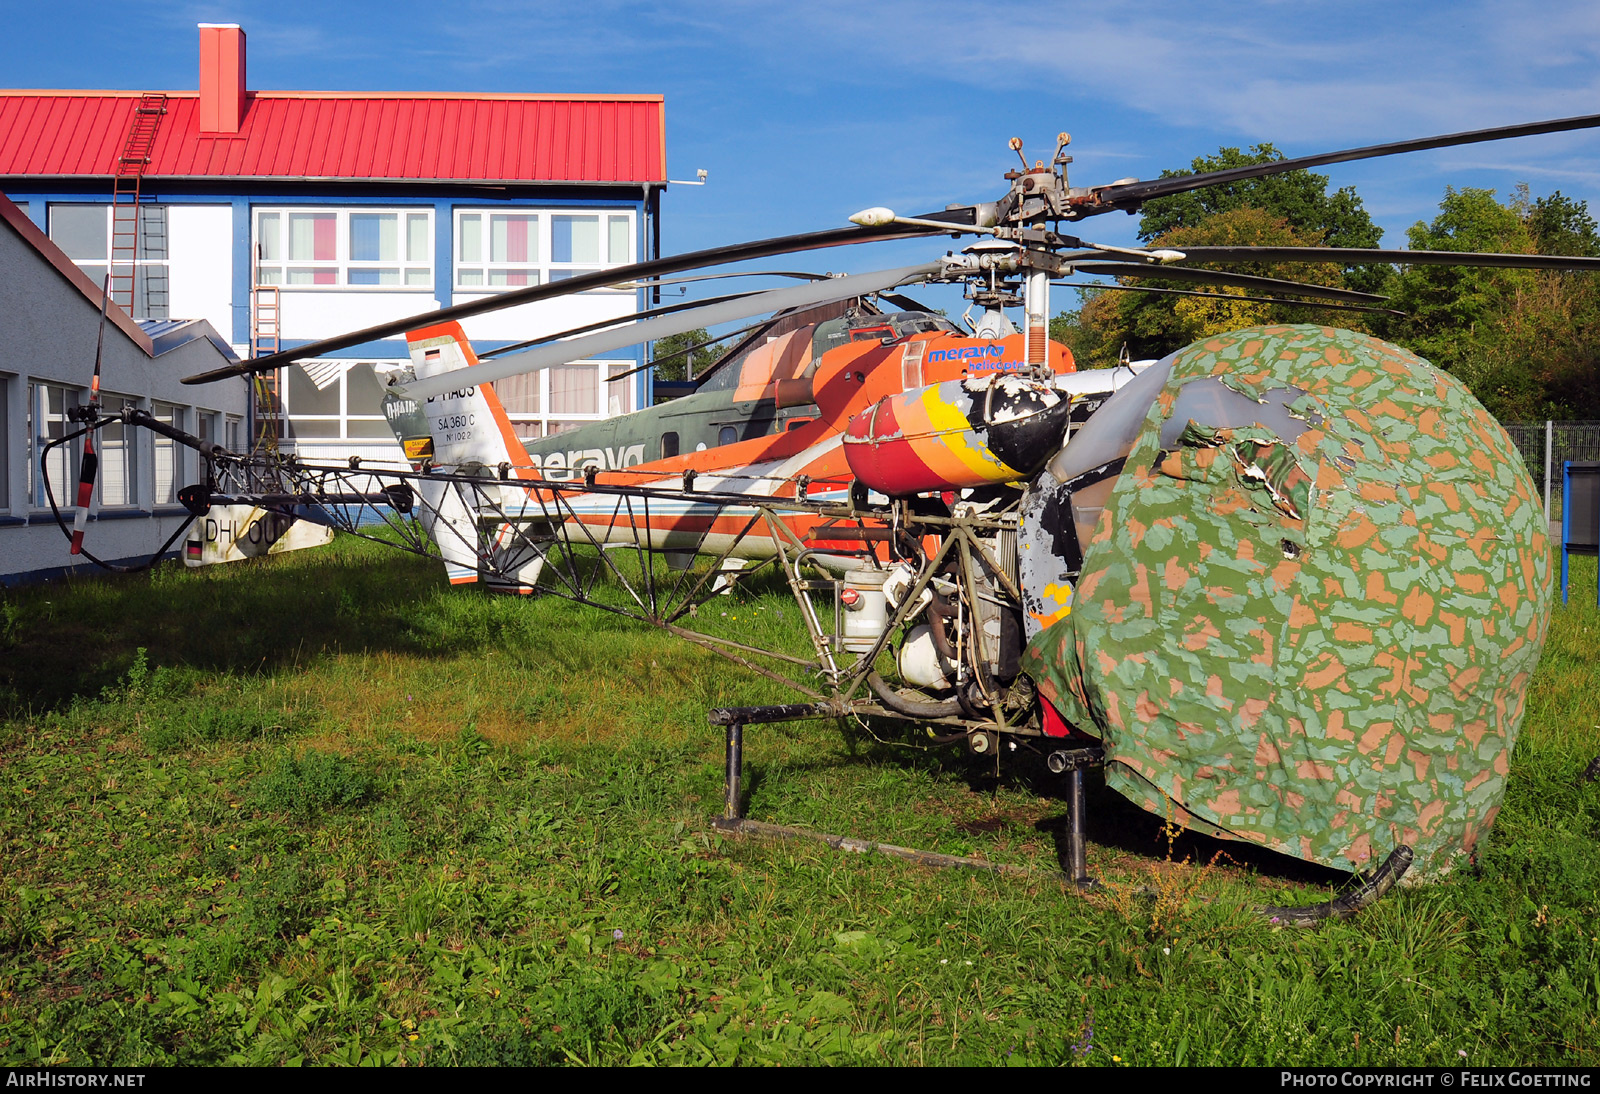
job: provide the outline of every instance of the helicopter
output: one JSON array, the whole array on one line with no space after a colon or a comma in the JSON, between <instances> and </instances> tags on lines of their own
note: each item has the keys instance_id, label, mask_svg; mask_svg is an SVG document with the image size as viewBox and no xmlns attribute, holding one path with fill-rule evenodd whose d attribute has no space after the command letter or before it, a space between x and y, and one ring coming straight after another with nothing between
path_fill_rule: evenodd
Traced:
<instances>
[{"instance_id":1,"label":"helicopter","mask_svg":"<svg viewBox=\"0 0 1600 1094\"><path fill-rule=\"evenodd\" d=\"M453 579L566 598L659 626L791 687L810 702L711 713L728 730L729 824L739 831L739 731L748 724L804 717L878 717L917 723L924 740L994 757L1031 752L1070 781L1069 874L1082 881L1082 770L1101 765L1113 790L1177 824L1364 876L1355 896L1287 919L1349 913L1400 879L1443 875L1491 827L1551 607L1548 544L1534 488L1509 438L1457 381L1400 348L1330 326L1270 326L1210 337L1143 367L1083 371L1047 334L1051 281L1075 272L1163 277L1363 306L1382 302L1368 293L1185 267L1182 263L1279 259L1600 269L1600 259L1325 248L1145 250L1098 245L1063 232L1069 223L1185 190L1352 159L1600 126L1594 115L1356 149L1197 175L1076 189L1068 184L1065 133L1051 158L1008 172L1000 199L907 218L877 207L852 217L856 226L712 249L529 288L329 339L186 379L196 383L252 374L404 330L413 365L390 378L385 411L412 465L403 471L232 453L130 412L102 417L92 402L74 439L116 419L156 429L202 452L208 476L179 495L192 512L245 503L363 535L359 513L389 513L392 546L443 556ZM497 410L493 383L622 346L768 313L778 317L702 386L708 422L745 402L730 441L687 453L665 407L524 446ZM478 360L457 324L468 315L601 286L774 255L901 237L988 237L917 266L834 278L654 314L609 330L567 332L491 360ZM799 605L810 654L758 649L719 630L697 610L721 589L766 571L780 575ZM972 336L905 300L904 286L961 282L986 315ZM712 558L705 570L664 564L688 554ZM1020 331L1002 312L1021 305Z\"/></svg>"}]
</instances>

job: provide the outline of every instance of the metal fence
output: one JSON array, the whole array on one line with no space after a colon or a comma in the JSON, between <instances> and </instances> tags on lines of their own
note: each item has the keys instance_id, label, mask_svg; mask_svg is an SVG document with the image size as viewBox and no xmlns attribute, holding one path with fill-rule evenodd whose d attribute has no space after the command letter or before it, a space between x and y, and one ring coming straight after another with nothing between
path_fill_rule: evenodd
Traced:
<instances>
[{"instance_id":1,"label":"metal fence","mask_svg":"<svg viewBox=\"0 0 1600 1094\"><path fill-rule=\"evenodd\" d=\"M1562 468L1565 461L1600 461L1600 421L1503 422L1502 424L1520 451L1531 475L1544 493L1549 520L1558 520L1561 515Z\"/></svg>"}]
</instances>

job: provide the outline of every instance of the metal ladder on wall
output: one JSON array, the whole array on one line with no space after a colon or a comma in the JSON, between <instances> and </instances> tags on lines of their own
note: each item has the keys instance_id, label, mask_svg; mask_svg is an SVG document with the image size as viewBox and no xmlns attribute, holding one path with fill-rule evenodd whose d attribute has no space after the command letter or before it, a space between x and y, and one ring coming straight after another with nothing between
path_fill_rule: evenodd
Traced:
<instances>
[{"instance_id":1,"label":"metal ladder on wall","mask_svg":"<svg viewBox=\"0 0 1600 1094\"><path fill-rule=\"evenodd\" d=\"M138 98L113 179L111 250L111 299L132 316L135 302L140 229L143 218L140 209L142 178L149 165L155 139L167 110L167 95L160 93L145 93ZM151 277L147 278L144 311L165 313L167 303L166 265L151 268ZM160 254L165 254L165 221L152 219L152 232L159 232ZM146 251L152 249L148 240Z\"/></svg>"},{"instance_id":2,"label":"metal ladder on wall","mask_svg":"<svg viewBox=\"0 0 1600 1094\"><path fill-rule=\"evenodd\" d=\"M256 375L251 382L255 428L252 443L252 452L276 454L282 435L282 369ZM255 283L252 288L251 329L250 351L253 358L277 352L280 348L281 320L281 299L279 286ZM253 275L252 282L259 280Z\"/></svg>"}]
</instances>

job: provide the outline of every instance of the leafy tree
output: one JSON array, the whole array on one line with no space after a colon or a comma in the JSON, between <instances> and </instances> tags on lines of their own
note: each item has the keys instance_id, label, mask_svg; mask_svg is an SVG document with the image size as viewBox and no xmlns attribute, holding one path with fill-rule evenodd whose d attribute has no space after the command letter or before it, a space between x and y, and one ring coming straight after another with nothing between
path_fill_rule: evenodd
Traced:
<instances>
[{"instance_id":1,"label":"leafy tree","mask_svg":"<svg viewBox=\"0 0 1600 1094\"><path fill-rule=\"evenodd\" d=\"M1600 417L1600 289L1592 273L1563 273L1460 267L1412 266L1394 280L1393 300L1408 316L1389 325L1383 334L1458 376L1501 421ZM1554 194L1533 200L1524 185L1503 205L1490 190L1448 188L1434 221L1416 224L1407 233L1412 249L1600 255L1600 235L1585 203Z\"/></svg>"},{"instance_id":2,"label":"leafy tree","mask_svg":"<svg viewBox=\"0 0 1600 1094\"><path fill-rule=\"evenodd\" d=\"M1143 205L1139 235L1148 245L1169 247L1224 245L1376 247L1383 236L1352 187L1329 191L1329 177L1300 170L1153 199ZM1342 326L1362 328L1369 322L1361 313L1257 303L1241 297L1261 294L1235 288L1210 290L1191 282L1165 282L1157 277L1124 282L1162 288L1214 291L1237 300L1209 300L1198 297L1109 292L1087 294L1080 311L1060 314L1052 327L1081 360L1102 364L1112 362L1124 344L1134 357L1162 355L1208 334L1257 323L1323 321L1332 313ZM1336 266L1281 265L1225 268L1239 272L1379 292L1394 271L1382 265L1342 270ZM1169 178L1280 161L1285 157L1271 144L1258 144L1246 151L1224 147L1216 155L1196 158L1188 171L1164 171L1161 177Z\"/></svg>"},{"instance_id":3,"label":"leafy tree","mask_svg":"<svg viewBox=\"0 0 1600 1094\"><path fill-rule=\"evenodd\" d=\"M720 358L725 348L721 343L709 346L703 345L710 337L706 328L697 328L680 334L667 336L654 342L654 362L656 379L681 382L687 378L686 366L692 366L692 374L698 377Z\"/></svg>"},{"instance_id":4,"label":"leafy tree","mask_svg":"<svg viewBox=\"0 0 1600 1094\"><path fill-rule=\"evenodd\" d=\"M1124 346L1133 358L1160 356L1211 334L1269 322L1324 321L1326 310L1249 301L1244 297L1263 295L1240 288L1211 287L1191 282L1168 281L1155 274L1148 278L1122 278L1124 285L1217 293L1211 297L1116 291L1089 292L1079 312L1058 315L1051 331L1086 364L1112 364ZM1242 206L1211 214L1195 225L1175 227L1152 241L1160 247L1227 246L1315 246L1322 237L1296 229L1286 219L1257 208ZM1339 286L1344 278L1338 266L1327 264L1228 264L1227 270L1332 286ZM1341 326L1360 326L1360 313L1339 313Z\"/></svg>"},{"instance_id":5,"label":"leafy tree","mask_svg":"<svg viewBox=\"0 0 1600 1094\"><path fill-rule=\"evenodd\" d=\"M1153 199L1142 206L1139 237L1149 243L1177 229L1194 228L1218 214L1245 208L1261 209L1283 220L1301 236L1319 238L1325 247L1370 248L1378 246L1384 232L1371 220L1353 186L1328 192L1329 177L1302 169ZM1217 155L1195 158L1189 171L1162 171L1161 179L1282 161L1285 157L1270 142L1252 146L1248 152L1224 146ZM1361 267L1344 275L1345 286L1363 291L1379 291L1388 274L1387 267Z\"/></svg>"},{"instance_id":6,"label":"leafy tree","mask_svg":"<svg viewBox=\"0 0 1600 1094\"><path fill-rule=\"evenodd\" d=\"M1600 257L1600 237L1595 220L1588 212L1585 202L1565 198L1559 190L1546 197L1527 202L1527 184L1521 184L1516 201L1526 210L1523 217L1539 254Z\"/></svg>"}]
</instances>

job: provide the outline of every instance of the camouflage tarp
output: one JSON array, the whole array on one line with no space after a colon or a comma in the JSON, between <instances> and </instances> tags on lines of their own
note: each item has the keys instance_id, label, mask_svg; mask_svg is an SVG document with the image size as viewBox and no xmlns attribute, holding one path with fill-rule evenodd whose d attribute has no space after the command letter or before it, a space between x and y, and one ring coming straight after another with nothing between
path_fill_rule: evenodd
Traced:
<instances>
[{"instance_id":1,"label":"camouflage tarp","mask_svg":"<svg viewBox=\"0 0 1600 1094\"><path fill-rule=\"evenodd\" d=\"M1522 460L1505 433L1458 381L1398 347L1352 332L1311 326L1275 326L1220 335L1179 352L1088 544L1070 615L1038 634L1026 649L1025 668L1066 718L1105 739L1108 783L1142 807L1206 832L1246 840L1340 869L1363 869L1401 843L1413 846L1416 876L1440 873L1487 831L1497 811L1529 681L1542 649L1552 594L1544 513ZM1167 422L1182 388L1197 381L1216 390L1217 381L1292 420L1290 429Z\"/></svg>"}]
</instances>

